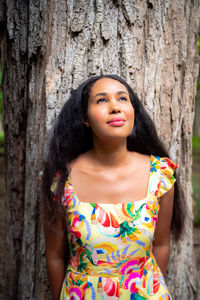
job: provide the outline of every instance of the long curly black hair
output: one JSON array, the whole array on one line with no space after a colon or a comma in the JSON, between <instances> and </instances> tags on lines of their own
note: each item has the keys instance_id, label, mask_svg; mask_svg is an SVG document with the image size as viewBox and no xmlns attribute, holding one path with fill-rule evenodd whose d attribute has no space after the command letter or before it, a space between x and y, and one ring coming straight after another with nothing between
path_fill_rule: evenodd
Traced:
<instances>
[{"instance_id":1,"label":"long curly black hair","mask_svg":"<svg viewBox=\"0 0 200 300\"><path fill-rule=\"evenodd\" d=\"M73 160L81 154L92 148L93 144L93 137L91 129L83 123L87 118L87 114L88 100L91 88L96 81L102 78L110 78L118 81L124 85L128 90L130 99L134 109L135 116L134 127L130 135L127 139L127 147L129 151L135 151L144 154L151 155L156 155L162 157L169 157L169 154L164 145L158 137L154 123L136 94L126 81L116 75L102 75L92 77L81 84L72 93L70 97L65 103L54 125L48 149L48 153L44 163L44 170L42 190L43 194L41 198L42 210L47 222L53 227L54 222L60 217L64 218L62 202L62 197L64 193L64 187L69 171L67 165ZM180 237L184 227L183 208L183 204L180 198L180 186L176 177L174 204L171 228L171 232L177 241ZM59 171L60 177L57 190L57 201L53 200L54 196L50 188L57 171Z\"/></svg>"}]
</instances>

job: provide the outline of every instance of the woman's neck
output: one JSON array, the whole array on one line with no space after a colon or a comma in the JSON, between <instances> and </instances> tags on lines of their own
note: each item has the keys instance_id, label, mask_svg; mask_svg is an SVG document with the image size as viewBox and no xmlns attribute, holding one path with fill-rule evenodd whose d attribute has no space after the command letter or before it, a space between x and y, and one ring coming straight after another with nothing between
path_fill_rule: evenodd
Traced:
<instances>
[{"instance_id":1,"label":"woman's neck","mask_svg":"<svg viewBox=\"0 0 200 300\"><path fill-rule=\"evenodd\" d=\"M95 161L99 164L106 167L106 166L111 167L118 167L123 164L127 162L128 162L128 155L126 155L130 152L127 150L127 144L125 139L125 141L109 142L110 143L100 141L98 140L99 141L94 141L94 145L91 151L92 156Z\"/></svg>"}]
</instances>

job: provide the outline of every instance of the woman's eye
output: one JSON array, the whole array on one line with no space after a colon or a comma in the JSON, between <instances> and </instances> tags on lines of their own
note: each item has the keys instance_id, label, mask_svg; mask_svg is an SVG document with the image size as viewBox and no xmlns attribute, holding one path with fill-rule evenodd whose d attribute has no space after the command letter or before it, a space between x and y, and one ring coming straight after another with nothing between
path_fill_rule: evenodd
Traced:
<instances>
[{"instance_id":1,"label":"woman's eye","mask_svg":"<svg viewBox=\"0 0 200 300\"><path fill-rule=\"evenodd\" d=\"M121 101L126 101L128 100L124 97L122 97L118 100Z\"/></svg>"},{"instance_id":2,"label":"woman's eye","mask_svg":"<svg viewBox=\"0 0 200 300\"><path fill-rule=\"evenodd\" d=\"M102 102L106 102L106 99L105 98L101 98L97 100L97 104Z\"/></svg>"}]
</instances>

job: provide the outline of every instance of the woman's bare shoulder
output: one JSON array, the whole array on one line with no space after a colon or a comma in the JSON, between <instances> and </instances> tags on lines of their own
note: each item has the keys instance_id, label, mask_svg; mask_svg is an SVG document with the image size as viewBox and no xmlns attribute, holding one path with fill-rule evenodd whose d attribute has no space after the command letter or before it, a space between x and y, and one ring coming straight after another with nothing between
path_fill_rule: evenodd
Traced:
<instances>
[{"instance_id":1,"label":"woman's bare shoulder","mask_svg":"<svg viewBox=\"0 0 200 300\"><path fill-rule=\"evenodd\" d=\"M130 157L132 162L135 163L141 164L145 164L150 162L151 156L149 155L136 152L130 152Z\"/></svg>"}]
</instances>

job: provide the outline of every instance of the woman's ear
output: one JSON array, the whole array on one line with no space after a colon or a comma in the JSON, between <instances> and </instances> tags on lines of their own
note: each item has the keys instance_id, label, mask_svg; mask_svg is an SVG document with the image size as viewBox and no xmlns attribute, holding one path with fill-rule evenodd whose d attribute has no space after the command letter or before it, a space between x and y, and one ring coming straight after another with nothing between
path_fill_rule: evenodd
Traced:
<instances>
[{"instance_id":1,"label":"woman's ear","mask_svg":"<svg viewBox=\"0 0 200 300\"><path fill-rule=\"evenodd\" d=\"M87 120L83 120L85 121L83 122L86 127L90 127L88 119L85 119Z\"/></svg>"}]
</instances>

